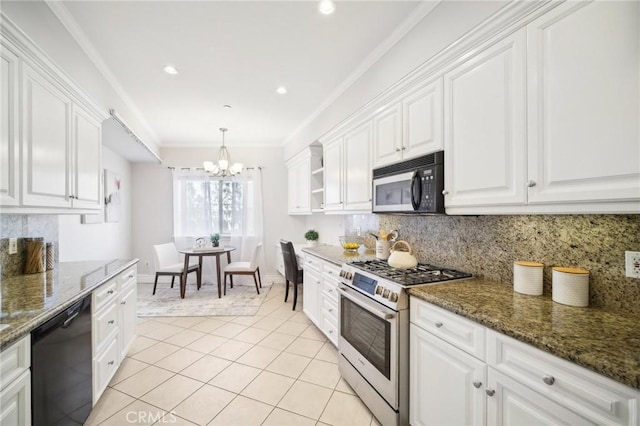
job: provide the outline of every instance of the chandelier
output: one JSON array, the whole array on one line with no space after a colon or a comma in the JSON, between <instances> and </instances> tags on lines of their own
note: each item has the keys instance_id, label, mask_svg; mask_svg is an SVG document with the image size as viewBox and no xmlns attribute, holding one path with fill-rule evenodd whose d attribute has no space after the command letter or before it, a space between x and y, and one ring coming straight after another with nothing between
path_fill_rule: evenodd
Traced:
<instances>
[{"instance_id":1,"label":"chandelier","mask_svg":"<svg viewBox=\"0 0 640 426\"><path fill-rule=\"evenodd\" d=\"M222 132L222 145L218 152L217 163L210 161L205 161L203 165L206 172L214 176L227 177L233 176L240 173L243 169L243 165L240 163L231 164L229 153L225 145L225 132L229 129L225 128L218 129Z\"/></svg>"}]
</instances>

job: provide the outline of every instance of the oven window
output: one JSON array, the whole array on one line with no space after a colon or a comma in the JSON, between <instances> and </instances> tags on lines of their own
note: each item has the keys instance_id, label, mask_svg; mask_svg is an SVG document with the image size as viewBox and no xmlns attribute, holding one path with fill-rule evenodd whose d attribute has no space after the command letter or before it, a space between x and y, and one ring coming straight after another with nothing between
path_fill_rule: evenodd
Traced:
<instances>
[{"instance_id":1,"label":"oven window","mask_svg":"<svg viewBox=\"0 0 640 426\"><path fill-rule=\"evenodd\" d=\"M341 320L340 318L341 337L345 339L365 358L388 379L390 379L391 326L389 322L382 319L376 316L345 298L341 296Z\"/></svg>"}]
</instances>

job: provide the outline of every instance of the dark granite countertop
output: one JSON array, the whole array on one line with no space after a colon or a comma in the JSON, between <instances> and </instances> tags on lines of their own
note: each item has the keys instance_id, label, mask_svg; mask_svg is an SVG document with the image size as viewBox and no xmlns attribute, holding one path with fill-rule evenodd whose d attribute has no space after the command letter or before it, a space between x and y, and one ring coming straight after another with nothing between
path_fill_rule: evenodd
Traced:
<instances>
[{"instance_id":1,"label":"dark granite countertop","mask_svg":"<svg viewBox=\"0 0 640 426\"><path fill-rule=\"evenodd\" d=\"M127 260L119 259L118 260L73 262L63 262L58 264L57 268L43 273L23 275L3 279L0 288L0 303L1 307L0 326L9 325L0 331L0 350L5 348L71 305L76 301L89 294L97 287L120 273L127 268L137 263L138 259Z\"/></svg>"},{"instance_id":2,"label":"dark granite countertop","mask_svg":"<svg viewBox=\"0 0 640 426\"><path fill-rule=\"evenodd\" d=\"M591 307L585 308L572 307L556 303L548 296L529 296L514 292L512 286L477 278L469 280L420 287L408 290L410 295L470 319L492 329L634 388L640 389L640 319L636 316Z\"/></svg>"},{"instance_id":3,"label":"dark granite countertop","mask_svg":"<svg viewBox=\"0 0 640 426\"><path fill-rule=\"evenodd\" d=\"M302 248L303 252L313 255L339 266L350 261L358 261L375 259L375 250L366 250L364 246L361 246L357 252L349 252L344 250L341 246L327 245L319 245L314 247L306 247Z\"/></svg>"}]
</instances>

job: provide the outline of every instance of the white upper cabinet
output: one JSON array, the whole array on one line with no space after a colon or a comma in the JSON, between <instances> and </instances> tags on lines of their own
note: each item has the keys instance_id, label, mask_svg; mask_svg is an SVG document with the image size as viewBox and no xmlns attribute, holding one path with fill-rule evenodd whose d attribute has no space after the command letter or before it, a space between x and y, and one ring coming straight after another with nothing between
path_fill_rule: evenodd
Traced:
<instances>
[{"instance_id":1,"label":"white upper cabinet","mask_svg":"<svg viewBox=\"0 0 640 426\"><path fill-rule=\"evenodd\" d=\"M443 146L442 125L442 77L436 80L414 88L399 102L391 104L377 113L373 119L373 154L372 167L376 168L429 153L442 150Z\"/></svg>"},{"instance_id":2,"label":"white upper cabinet","mask_svg":"<svg viewBox=\"0 0 640 426\"><path fill-rule=\"evenodd\" d=\"M343 136L338 137L323 145L325 207L326 212L336 213L371 212L371 150L372 128L371 120L366 122L354 128Z\"/></svg>"},{"instance_id":3,"label":"white upper cabinet","mask_svg":"<svg viewBox=\"0 0 640 426\"><path fill-rule=\"evenodd\" d=\"M640 3L636 1L615 2L571 2L561 5L527 26L528 59L529 178L532 184L528 196L529 203L640 200Z\"/></svg>"},{"instance_id":4,"label":"white upper cabinet","mask_svg":"<svg viewBox=\"0 0 640 426\"><path fill-rule=\"evenodd\" d=\"M288 214L311 214L313 210L321 209L322 198L312 198L311 177L312 172L320 168L322 155L321 148L318 146L309 147L291 159L287 161L288 175Z\"/></svg>"},{"instance_id":5,"label":"white upper cabinet","mask_svg":"<svg viewBox=\"0 0 640 426\"><path fill-rule=\"evenodd\" d=\"M402 136L403 141L401 149L403 160L442 150L443 146L442 125L443 106L442 95L442 79L441 78L418 89L402 100L404 130Z\"/></svg>"},{"instance_id":6,"label":"white upper cabinet","mask_svg":"<svg viewBox=\"0 0 640 426\"><path fill-rule=\"evenodd\" d=\"M372 185L370 152L371 148L371 123L367 122L349 133L345 135L344 142L345 146L344 177L344 209L350 211L371 211L371 191Z\"/></svg>"},{"instance_id":7,"label":"white upper cabinet","mask_svg":"<svg viewBox=\"0 0 640 426\"><path fill-rule=\"evenodd\" d=\"M22 150L22 204L26 206L59 207L71 207L72 201L70 190L71 162L71 99L58 87L28 65L23 64L22 105L23 109Z\"/></svg>"},{"instance_id":8,"label":"white upper cabinet","mask_svg":"<svg viewBox=\"0 0 640 426\"><path fill-rule=\"evenodd\" d=\"M101 203L101 146L101 123L90 115L76 106L73 112L73 167L72 182L73 206L79 208L101 208Z\"/></svg>"},{"instance_id":9,"label":"white upper cabinet","mask_svg":"<svg viewBox=\"0 0 640 426\"><path fill-rule=\"evenodd\" d=\"M522 29L511 36L490 46L445 75L445 204L447 208L459 206L513 204L524 204L526 200L525 184L526 156L525 51L526 32Z\"/></svg>"},{"instance_id":10,"label":"white upper cabinet","mask_svg":"<svg viewBox=\"0 0 640 426\"><path fill-rule=\"evenodd\" d=\"M373 120L373 168L379 167L402 160L402 106L399 102L389 106L375 116Z\"/></svg>"},{"instance_id":11,"label":"white upper cabinet","mask_svg":"<svg viewBox=\"0 0 640 426\"><path fill-rule=\"evenodd\" d=\"M18 98L19 92L18 67L18 57L5 46L1 44L0 53L0 91L2 95L0 101L0 206L14 206L19 205L19 120Z\"/></svg>"}]
</instances>

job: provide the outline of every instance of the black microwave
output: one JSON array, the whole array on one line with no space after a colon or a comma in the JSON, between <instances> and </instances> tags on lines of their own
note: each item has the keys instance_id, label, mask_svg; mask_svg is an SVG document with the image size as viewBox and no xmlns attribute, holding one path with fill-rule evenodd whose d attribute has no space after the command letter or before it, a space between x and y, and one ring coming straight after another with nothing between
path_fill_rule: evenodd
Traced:
<instances>
[{"instance_id":1,"label":"black microwave","mask_svg":"<svg viewBox=\"0 0 640 426\"><path fill-rule=\"evenodd\" d=\"M372 184L373 202L372 209L373 213L431 214L444 214L444 151L439 151L427 155L386 166L374 169L372 173L373 179Z\"/></svg>"}]
</instances>

